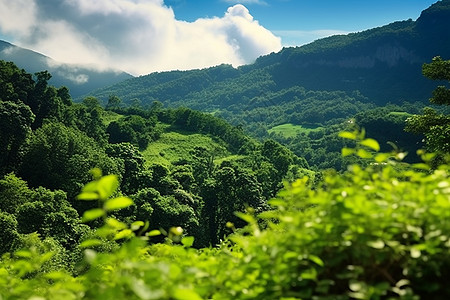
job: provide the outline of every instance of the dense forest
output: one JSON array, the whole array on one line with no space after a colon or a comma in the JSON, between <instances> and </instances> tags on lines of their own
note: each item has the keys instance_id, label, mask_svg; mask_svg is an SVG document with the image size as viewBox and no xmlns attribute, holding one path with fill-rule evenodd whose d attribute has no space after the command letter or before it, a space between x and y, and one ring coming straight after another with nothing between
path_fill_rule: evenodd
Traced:
<instances>
[{"instance_id":1,"label":"dense forest","mask_svg":"<svg viewBox=\"0 0 450 300\"><path fill-rule=\"evenodd\" d=\"M365 298L398 297L408 299L420 296L446 299L450 294L444 279L449 266L448 246L450 183L448 175L450 117L428 107L423 114L409 115L401 112L393 113L389 107L375 108L358 113L348 122L337 125L341 132L326 143L341 146L341 158L346 161L347 171L311 170L306 159L298 156L281 144L271 139L259 141L246 135L241 127L231 125L218 117L187 108L165 108L158 102L145 109L139 106L123 107L120 98L111 95L104 109L96 97L87 97L80 103L73 103L68 90L47 85L51 75L46 70L32 75L9 62L0 61L0 89L1 139L0 220L3 230L1 234L0 295L6 299L41 297L45 299L103 299L107 297L138 299L221 299L225 298L296 299ZM355 125L359 121L368 128L402 126L409 132L423 135L428 152L417 151L423 163L409 164L403 160L408 153L395 147L389 152L381 152L380 144ZM450 62L437 57L423 67L423 74L433 80L450 80ZM430 99L433 104L448 106L450 97L448 86L438 86ZM408 134L391 127L383 132L394 138L409 140Z\"/></svg>"},{"instance_id":2,"label":"dense forest","mask_svg":"<svg viewBox=\"0 0 450 300\"><path fill-rule=\"evenodd\" d=\"M235 68L229 65L222 65L200 70L161 72L138 77L89 93L106 105L112 95L121 98L123 106L150 107L156 101L167 107L175 108L181 106L214 114L243 129L253 137L264 140L270 138L282 143L298 156L307 158L310 167L316 170L327 168L345 170L346 163L340 158L340 150L344 145L338 142L328 143L358 114L356 122L367 129L368 134L380 141L384 151L392 148L385 143L390 141L411 154L407 159L411 162L420 160L415 155L417 149L422 148L421 137L404 134L403 123L408 116L422 113L422 109L429 104L427 100L436 84L422 75L421 65L439 55L446 59L450 58L449 32L450 24L450 0L437 2L423 12L416 21L408 20L361 32L325 38L300 47L285 48L280 52L261 57L253 64Z\"/></svg>"},{"instance_id":3,"label":"dense forest","mask_svg":"<svg viewBox=\"0 0 450 300\"><path fill-rule=\"evenodd\" d=\"M30 73L11 62L0 60L0 244L0 299L345 299L449 299L450 295L447 279L450 274L450 182L449 178L450 148L450 60L430 52L415 52L422 61L409 67L419 66L420 80L415 78L419 98L428 90L426 97L409 101L381 101L365 87L336 90L299 84L286 66L297 68L294 57L336 57L341 50L348 53L349 49L362 53L376 41L394 38L406 46L413 38L424 38L432 23L440 29L427 40L433 48L436 37L447 31L450 2L443 0L424 11L418 20L401 22L361 33L325 39L304 47L287 49L259 59L255 64L237 69L224 65L202 70L152 74L126 81L75 101L67 87L54 87L49 82L53 76L47 71ZM401 63L389 73L383 66L370 75L396 83L397 74L408 72ZM404 88L401 81L390 86L400 93ZM450 53L444 41L441 46L442 55ZM388 98L396 94L387 88L382 94Z\"/></svg>"}]
</instances>

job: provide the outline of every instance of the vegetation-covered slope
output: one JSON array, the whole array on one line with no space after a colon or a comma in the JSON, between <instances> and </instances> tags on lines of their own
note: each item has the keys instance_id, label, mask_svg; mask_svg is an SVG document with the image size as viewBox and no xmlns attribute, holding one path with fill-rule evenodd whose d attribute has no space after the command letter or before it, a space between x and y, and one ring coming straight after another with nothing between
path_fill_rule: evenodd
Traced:
<instances>
[{"instance_id":1,"label":"vegetation-covered slope","mask_svg":"<svg viewBox=\"0 0 450 300\"><path fill-rule=\"evenodd\" d=\"M258 211L267 210L267 200L274 196L281 187L283 178L293 178L301 173L311 173L305 160L298 157L278 143L270 140L261 143L245 135L243 131L214 116L185 108L166 109L156 106L149 109L112 107L107 111L100 107L97 98L88 97L80 104L73 104L66 88L57 89L47 84L50 74L44 71L33 76L11 63L0 61L0 137L3 141L0 148L0 174L2 182L0 193L7 197L0 207L13 222L15 237L5 245L3 251L20 247L22 235L37 231L45 238L52 238L71 251L73 244L90 234L90 229L79 223L79 216L91 207L88 203L74 200L81 187L90 180L89 170L99 168L106 174L116 174L121 184L121 193L135 199L135 204L119 216L122 221L151 220L151 229L168 229L173 226L183 226L188 233L196 237L196 246L215 245L230 231L226 226L226 222L235 220L234 211L243 211L247 205ZM236 219L236 226L243 226L242 222Z\"/></svg>"},{"instance_id":2,"label":"vegetation-covered slope","mask_svg":"<svg viewBox=\"0 0 450 300\"><path fill-rule=\"evenodd\" d=\"M106 101L109 94L114 94L128 102L135 98L140 99L144 105L156 100L160 101L167 105L178 105L182 103L196 109L211 111L217 108L231 110L230 106L240 106L241 110L250 106L249 101L267 94L286 94L286 90L303 86L306 90L343 91L349 95L358 89L372 103L384 104L388 102L395 103L425 101L432 90L433 85L421 76L421 64L440 54L444 59L450 56L450 17L449 0L438 2L423 12L416 22L411 20L394 23L362 32L325 38L304 46L286 49L260 58L254 64L235 69L230 66L222 66L201 70L156 73L123 82L117 85L99 90L94 95ZM286 102L294 101L289 94L282 98Z\"/></svg>"},{"instance_id":3,"label":"vegetation-covered slope","mask_svg":"<svg viewBox=\"0 0 450 300\"><path fill-rule=\"evenodd\" d=\"M83 217L88 220L104 217L103 226L90 237L77 246L81 259L76 277L61 262L61 250L48 241L40 242L35 235L29 235L26 239L28 247L9 255L4 255L0 262L0 294L6 299L26 298L65 299L104 299L108 298L197 300L203 299L447 299L450 295L447 281L450 264L448 232L450 228L449 218L450 186L447 164L432 172L426 164L415 167L388 159L392 155L376 154L375 163L365 170L355 164L346 174L326 173L321 184L312 190L308 178L296 181L271 201L272 209L257 215L252 211L239 215L249 226L235 232L217 248L205 248L198 250L191 248L194 238L184 235L181 228L175 227L166 233L166 243L148 244L149 237L162 234L159 230L142 234L143 221L128 225L111 216L112 210L127 207L133 202L128 198L111 196L118 184L116 177L103 177L87 185L80 195L81 199L97 199L102 207ZM377 148L377 143L363 138L357 145L360 154ZM0 220L12 238L15 234L14 219L1 214ZM352 138L361 137L358 133L346 132L341 135ZM121 240L120 247L110 248L113 239ZM424 155L427 161L431 155Z\"/></svg>"},{"instance_id":4,"label":"vegetation-covered slope","mask_svg":"<svg viewBox=\"0 0 450 300\"><path fill-rule=\"evenodd\" d=\"M449 116L427 109L423 116L412 116L394 105L363 111L342 122L328 121L322 128L319 124L279 126L272 130L300 131L293 137L285 137L291 142L297 142L308 155L320 155L332 164L353 162L341 173L331 170L316 173L309 170L305 160L273 140L256 141L245 134L240 126L233 126L218 117L186 108L163 108L157 101L145 109L137 105L122 108L119 97L109 97L106 110L100 107L98 98L86 97L80 105L73 103L66 88L48 86L49 73L44 71L31 75L11 64L0 60L0 187L0 299L7 299L251 299L446 299L450 297L447 281L450 266L449 217L450 190L449 171ZM400 149L380 154L381 144L356 129L355 120L384 138L385 134L410 144L410 137L401 131L406 117L410 130L425 133L427 148L438 153L417 152L424 162L412 165L401 161L407 154ZM450 81L450 62L437 57L423 67L423 74L432 79ZM351 103L344 93L308 93L300 88L295 91L306 97L317 97L325 101L331 95L340 96L336 109L346 109L344 103ZM435 88L431 102L448 106L450 97L448 86ZM338 160L332 151L339 151L345 159ZM312 146L319 140L327 148ZM286 187L280 191L283 179Z\"/></svg>"},{"instance_id":5,"label":"vegetation-covered slope","mask_svg":"<svg viewBox=\"0 0 450 300\"><path fill-rule=\"evenodd\" d=\"M320 169L331 167L345 170L345 164L338 153L343 144L334 138L338 132L356 120L358 125L370 127L369 134L380 139L384 150L392 149L386 142L391 142L413 154L407 157L412 161L417 159L414 155L415 151L422 146L420 136L403 135L404 122L409 114L419 114L436 84L422 75L422 63L431 61L434 56L450 57L450 17L449 0L438 2L423 12L416 21L410 20L398 22L362 32L325 38L301 47L290 48L259 58L254 64L236 68L226 65L200 70L155 73L125 81L97 91L93 94L106 104L111 95L118 97L127 105L148 107L157 101L168 107L189 107L222 117L232 124L242 128L253 136L262 139L270 137L286 145L297 155L307 158L311 166ZM300 131L287 137L276 129L289 124L297 128L318 128L314 131Z\"/></svg>"}]
</instances>

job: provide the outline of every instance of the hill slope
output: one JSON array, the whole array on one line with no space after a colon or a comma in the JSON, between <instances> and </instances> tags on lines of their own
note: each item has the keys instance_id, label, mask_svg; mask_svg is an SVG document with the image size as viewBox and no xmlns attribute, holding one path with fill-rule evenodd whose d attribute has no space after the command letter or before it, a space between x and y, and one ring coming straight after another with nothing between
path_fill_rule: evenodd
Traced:
<instances>
[{"instance_id":1,"label":"hill slope","mask_svg":"<svg viewBox=\"0 0 450 300\"><path fill-rule=\"evenodd\" d=\"M107 85L111 85L127 79L132 78L132 76L126 73L118 71L98 71L93 68L83 66L64 64L59 63L46 56L36 52L16 46L7 42L0 40L0 60L11 61L28 72L33 73L48 70L53 76L49 83L55 86L65 86L69 88L73 97L78 97L91 91Z\"/></svg>"},{"instance_id":2,"label":"hill slope","mask_svg":"<svg viewBox=\"0 0 450 300\"><path fill-rule=\"evenodd\" d=\"M185 105L198 109L213 111L219 108L227 109L233 104L257 97L268 92L278 92L298 86L304 87L308 90L343 91L350 93L358 89L371 103L384 104L388 102L399 103L403 101L419 101L426 102L435 84L424 78L421 73L421 65L435 56L450 57L450 0L443 0L433 5L422 13L416 21L409 20L395 23L362 32L325 38L301 47L290 48L259 58L254 64L235 69L226 65L200 70L155 73L130 80L96 91L93 95L105 100L110 94L115 94L127 102L136 98L147 104L155 100L174 106Z\"/></svg>"}]
</instances>

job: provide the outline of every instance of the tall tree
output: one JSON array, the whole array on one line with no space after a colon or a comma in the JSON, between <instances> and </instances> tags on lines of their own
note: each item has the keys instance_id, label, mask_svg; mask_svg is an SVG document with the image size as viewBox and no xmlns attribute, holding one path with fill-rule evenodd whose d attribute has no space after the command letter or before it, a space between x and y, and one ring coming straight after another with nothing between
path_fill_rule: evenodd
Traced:
<instances>
[{"instance_id":1,"label":"tall tree","mask_svg":"<svg viewBox=\"0 0 450 300\"><path fill-rule=\"evenodd\" d=\"M431 108L426 108L423 115L416 115L407 119L407 123L406 130L414 133L423 134L425 137L426 146L429 151L434 151L446 153L450 153L450 116L442 114ZM447 81L447 86L438 86L433 92L430 102L439 105L450 105L450 90L448 86L450 82L450 60L443 60L440 56L433 58L431 63L423 65L422 72L425 76L433 80L443 80Z\"/></svg>"},{"instance_id":2,"label":"tall tree","mask_svg":"<svg viewBox=\"0 0 450 300\"><path fill-rule=\"evenodd\" d=\"M23 152L21 148L30 134L32 125L35 117L34 115L28 106L21 102L0 101L0 175L5 174L8 172L15 171L20 164Z\"/></svg>"}]
</instances>

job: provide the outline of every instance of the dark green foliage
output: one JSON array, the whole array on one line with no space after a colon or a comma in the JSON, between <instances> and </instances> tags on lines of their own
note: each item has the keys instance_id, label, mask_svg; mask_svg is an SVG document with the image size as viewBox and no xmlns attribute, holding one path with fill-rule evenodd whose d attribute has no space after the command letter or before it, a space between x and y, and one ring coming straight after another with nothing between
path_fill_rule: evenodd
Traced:
<instances>
[{"instance_id":1,"label":"dark green foliage","mask_svg":"<svg viewBox=\"0 0 450 300\"><path fill-rule=\"evenodd\" d=\"M0 59L0 100L5 101L10 101L16 103L20 101L26 104L31 102L32 95L34 87L34 82L31 75L24 70L19 69L15 64L11 62L6 62Z\"/></svg>"},{"instance_id":2,"label":"dark green foliage","mask_svg":"<svg viewBox=\"0 0 450 300\"><path fill-rule=\"evenodd\" d=\"M290 90L302 87L308 91L342 91L349 95L358 90L371 102L381 105L406 101L424 101L434 86L422 77L420 69L422 62L441 53L448 53L450 49L449 35L450 10L446 1L439 1L421 14L417 21L410 20L397 22L361 32L328 37L300 47L292 47L258 58L255 63L235 69L228 66L221 66L200 70L155 73L126 81L97 91L95 95L106 100L112 94L119 97L129 104L132 99L140 99L145 107L157 99L167 106L187 106L194 109L211 112L240 113L251 110L257 99L272 99L271 94L287 94L280 99L285 102L291 102ZM249 114L257 116L256 111ZM213 73L222 74L216 77ZM333 115L331 110L326 114Z\"/></svg>"},{"instance_id":3,"label":"dark green foliage","mask_svg":"<svg viewBox=\"0 0 450 300\"><path fill-rule=\"evenodd\" d=\"M435 80L442 80L450 82L450 60L444 61L440 56L433 58L432 62L428 64L423 64L422 71L423 75L430 79ZM445 86L438 86L433 92L433 96L430 100L431 103L439 105L450 105L450 89Z\"/></svg>"},{"instance_id":4,"label":"dark green foliage","mask_svg":"<svg viewBox=\"0 0 450 300\"><path fill-rule=\"evenodd\" d=\"M382 151L392 151L394 146L401 150L409 153L405 160L409 162L416 162L421 160L416 156L416 152L423 147L422 141L423 137L411 133L405 132L406 119L412 115L409 113L404 112L403 107L393 106L388 106L365 111L360 113L355 116L355 123L366 130L369 136L375 139L380 143Z\"/></svg>"},{"instance_id":5,"label":"dark green foliage","mask_svg":"<svg viewBox=\"0 0 450 300\"><path fill-rule=\"evenodd\" d=\"M24 145L31 132L31 126L34 120L34 116L29 107L21 102L0 101L0 141L1 139L0 148L0 176L12 171L16 171L21 162L23 157Z\"/></svg>"},{"instance_id":6,"label":"dark green foliage","mask_svg":"<svg viewBox=\"0 0 450 300\"><path fill-rule=\"evenodd\" d=\"M0 210L0 228L2 228L2 232L0 235L0 255L4 254L4 253L16 250L12 248L13 244L16 243L19 238L19 234L17 230L17 222L14 215L8 213Z\"/></svg>"},{"instance_id":7,"label":"dark green foliage","mask_svg":"<svg viewBox=\"0 0 450 300\"><path fill-rule=\"evenodd\" d=\"M159 137L159 133L157 129L155 129L156 121L157 123L156 117L148 118L144 119L143 117L136 115L130 115L110 123L106 130L109 135L109 143L115 143L128 142L133 144L137 146L141 149L145 149L147 147L148 143L158 138Z\"/></svg>"},{"instance_id":8,"label":"dark green foliage","mask_svg":"<svg viewBox=\"0 0 450 300\"><path fill-rule=\"evenodd\" d=\"M209 243L215 245L232 231L227 227L227 223L231 222L237 227L242 227L245 223L234 215L235 212L244 212L249 208L257 211L261 211L267 208L265 200L263 196L262 188L255 175L249 171L235 164L224 162L212 175L212 177L204 183L204 188L201 193L204 203L202 214L202 219L209 233Z\"/></svg>"},{"instance_id":9,"label":"dark green foliage","mask_svg":"<svg viewBox=\"0 0 450 300\"><path fill-rule=\"evenodd\" d=\"M64 115L62 123L68 127L73 127L83 132L88 136L96 140L100 144L102 145L107 143L107 135L105 131L106 127L102 122L102 115L103 111L100 106L95 106L91 108L85 105L79 104L73 104L64 111Z\"/></svg>"},{"instance_id":10,"label":"dark green foliage","mask_svg":"<svg viewBox=\"0 0 450 300\"><path fill-rule=\"evenodd\" d=\"M146 187L152 181L152 173L145 168L144 165L145 161L142 155L137 148L137 147L129 143L119 143L115 144L109 144L106 150L106 154L115 160L121 170L120 174L122 179L121 185L121 189L125 194L130 195L135 193L139 190Z\"/></svg>"},{"instance_id":11,"label":"dark green foliage","mask_svg":"<svg viewBox=\"0 0 450 300\"><path fill-rule=\"evenodd\" d=\"M28 187L27 183L21 179L17 177L12 173L6 175L0 179L0 210L14 215L19 207L26 202L29 201L32 195L32 191Z\"/></svg>"},{"instance_id":12,"label":"dark green foliage","mask_svg":"<svg viewBox=\"0 0 450 300\"><path fill-rule=\"evenodd\" d=\"M76 276L69 275L61 265L63 256L56 245L29 235L27 249L4 256L0 263L0 294L7 298L46 297L50 299L67 298L103 299L108 298L145 299L324 299L447 299L450 295L447 280L450 266L449 247L449 191L448 163L433 171L428 164L412 165L396 161L397 153L376 153L379 146L375 140L364 137L363 132L341 132L341 136L356 142L356 148L346 148L346 153L351 152L360 157L372 156L366 168L354 165L342 175L334 171L323 172L323 180L312 189L308 177L298 180L286 186L276 199L271 200L272 209L258 214L236 214L249 225L234 233L216 248L191 249L193 237L183 235L181 228L170 228L164 243L148 245L145 241L159 231L136 237L134 233L144 222L130 226L108 217L105 225L96 232L96 236L105 232L113 238L128 237L120 244L110 248L112 239L100 240L97 236L84 240L80 247L84 248L84 271ZM126 200L122 198L110 198L119 184L115 176L106 176L85 186L79 198L86 200L94 193L98 196L104 213L109 205ZM155 190L142 190L136 201L157 203L158 209L172 216L176 215L166 204L177 206L169 198L163 197ZM220 171L227 182L238 175L233 165L225 165ZM431 156L425 154L426 163Z\"/></svg>"},{"instance_id":13,"label":"dark green foliage","mask_svg":"<svg viewBox=\"0 0 450 300\"><path fill-rule=\"evenodd\" d=\"M406 130L413 133L425 135L425 140L428 151L446 153L450 152L450 137L448 134L450 131L450 116L447 114L442 114L431 108L425 108L423 115L415 115L407 119L407 123ZM450 90L448 86L450 80L450 60L446 61L439 57L435 57L430 64L424 64L422 69L424 76L434 80L445 80L447 85L447 86L438 86L433 92L433 97L429 99L431 103L442 105L450 106Z\"/></svg>"},{"instance_id":14,"label":"dark green foliage","mask_svg":"<svg viewBox=\"0 0 450 300\"><path fill-rule=\"evenodd\" d=\"M95 167L100 167L106 172L111 172L118 173L117 164L105 154L105 152L95 141L76 129L66 127L59 123L49 123L34 132L30 140L29 148L25 156L20 172L21 176L32 186L37 186L41 185L47 188L54 189L61 189L67 192L71 199L78 193L80 186L89 180L88 174L89 170Z\"/></svg>"},{"instance_id":15,"label":"dark green foliage","mask_svg":"<svg viewBox=\"0 0 450 300\"><path fill-rule=\"evenodd\" d=\"M65 247L70 249L77 242L81 234L78 219L78 214L66 199L66 194L61 191L52 192L41 187L32 191L30 199L22 205L18 207L16 214L18 222L18 231L25 234L34 232L38 232L42 237L53 237Z\"/></svg>"},{"instance_id":16,"label":"dark green foliage","mask_svg":"<svg viewBox=\"0 0 450 300\"><path fill-rule=\"evenodd\" d=\"M199 224L198 217L191 206L183 204L176 200L174 196L162 196L160 193L153 189L142 189L132 198L138 206L138 216L144 217L139 220L148 220L150 223L150 228L157 229L163 229L167 231L174 226L181 226L190 235L197 233Z\"/></svg>"}]
</instances>

